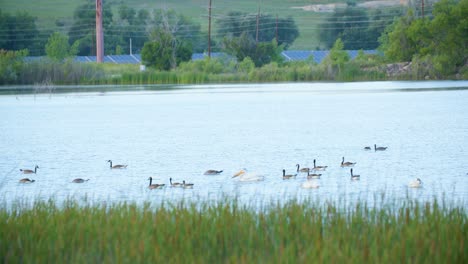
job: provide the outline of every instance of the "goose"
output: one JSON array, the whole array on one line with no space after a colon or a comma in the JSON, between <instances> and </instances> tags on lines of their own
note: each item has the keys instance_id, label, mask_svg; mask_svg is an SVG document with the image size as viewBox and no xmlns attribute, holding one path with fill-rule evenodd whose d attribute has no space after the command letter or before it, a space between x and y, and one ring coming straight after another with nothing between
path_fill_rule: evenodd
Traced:
<instances>
[{"instance_id":1,"label":"goose","mask_svg":"<svg viewBox=\"0 0 468 264\"><path fill-rule=\"evenodd\" d=\"M310 169L308 172L307 179L320 179L320 178L322 174L314 174L316 173L310 174Z\"/></svg>"},{"instance_id":2,"label":"goose","mask_svg":"<svg viewBox=\"0 0 468 264\"><path fill-rule=\"evenodd\" d=\"M206 175L215 175L220 174L224 171L222 170L210 170L212 169L208 170L203 174Z\"/></svg>"},{"instance_id":3,"label":"goose","mask_svg":"<svg viewBox=\"0 0 468 264\"><path fill-rule=\"evenodd\" d=\"M24 174L35 174L37 173L37 169L40 167L36 165L34 169L35 170L25 169L20 169L20 171Z\"/></svg>"},{"instance_id":4,"label":"goose","mask_svg":"<svg viewBox=\"0 0 468 264\"><path fill-rule=\"evenodd\" d=\"M128 165L112 165L112 160L110 160L106 161L110 163L110 168L113 169L122 169L127 168Z\"/></svg>"},{"instance_id":5,"label":"goose","mask_svg":"<svg viewBox=\"0 0 468 264\"><path fill-rule=\"evenodd\" d=\"M317 181L313 180L307 180L306 182L302 183L301 187L307 189L316 189L320 187L319 183Z\"/></svg>"},{"instance_id":6,"label":"goose","mask_svg":"<svg viewBox=\"0 0 468 264\"><path fill-rule=\"evenodd\" d=\"M318 171L322 171L327 170L325 169L329 166L316 166L316 161L314 158L313 164L314 162L314 166L313 170Z\"/></svg>"},{"instance_id":7,"label":"goose","mask_svg":"<svg viewBox=\"0 0 468 264\"><path fill-rule=\"evenodd\" d=\"M366 146L365 148L364 146L364 150L371 150L371 147L370 146Z\"/></svg>"},{"instance_id":8,"label":"goose","mask_svg":"<svg viewBox=\"0 0 468 264\"><path fill-rule=\"evenodd\" d=\"M242 181L262 181L264 180L264 176L260 175L257 174L252 172L248 172L246 168L242 169L231 177L234 178L239 177L239 180Z\"/></svg>"},{"instance_id":9,"label":"goose","mask_svg":"<svg viewBox=\"0 0 468 264\"><path fill-rule=\"evenodd\" d=\"M164 184L152 184L152 177L149 177L148 180L150 181L149 184L148 188L151 189L160 189L164 187L166 185Z\"/></svg>"},{"instance_id":10,"label":"goose","mask_svg":"<svg viewBox=\"0 0 468 264\"><path fill-rule=\"evenodd\" d=\"M297 176L297 174L290 174L286 175L285 169L283 169L283 179L289 179L293 178Z\"/></svg>"},{"instance_id":11,"label":"goose","mask_svg":"<svg viewBox=\"0 0 468 264\"><path fill-rule=\"evenodd\" d=\"M377 147L375 143L374 145L374 150L377 151L384 151L388 148L386 147Z\"/></svg>"},{"instance_id":12,"label":"goose","mask_svg":"<svg viewBox=\"0 0 468 264\"><path fill-rule=\"evenodd\" d=\"M72 183L83 183L87 181L89 181L89 179L85 179L87 180L81 178L77 178L73 180Z\"/></svg>"},{"instance_id":13,"label":"goose","mask_svg":"<svg viewBox=\"0 0 468 264\"><path fill-rule=\"evenodd\" d=\"M183 185L181 183L177 182L172 182L172 178L170 178L170 183L172 187L180 187Z\"/></svg>"},{"instance_id":14,"label":"goose","mask_svg":"<svg viewBox=\"0 0 468 264\"><path fill-rule=\"evenodd\" d=\"M185 180L183 180L182 187L186 189L190 189L193 188L194 184L192 183L186 183Z\"/></svg>"},{"instance_id":15,"label":"goose","mask_svg":"<svg viewBox=\"0 0 468 264\"><path fill-rule=\"evenodd\" d=\"M302 168L301 169L299 164L296 164L297 170L297 172L308 172L309 170L309 168L304 167Z\"/></svg>"},{"instance_id":16,"label":"goose","mask_svg":"<svg viewBox=\"0 0 468 264\"><path fill-rule=\"evenodd\" d=\"M351 167L350 171L351 175L351 180L360 180L360 175L355 175L353 174L353 170Z\"/></svg>"},{"instance_id":17,"label":"goose","mask_svg":"<svg viewBox=\"0 0 468 264\"><path fill-rule=\"evenodd\" d=\"M36 181L34 179L24 178L18 181L21 183L32 183Z\"/></svg>"},{"instance_id":18,"label":"goose","mask_svg":"<svg viewBox=\"0 0 468 264\"><path fill-rule=\"evenodd\" d=\"M417 188L422 187L422 181L418 178L410 182L408 186L412 188Z\"/></svg>"},{"instance_id":19,"label":"goose","mask_svg":"<svg viewBox=\"0 0 468 264\"><path fill-rule=\"evenodd\" d=\"M357 162L352 163L354 162L347 162L343 161L346 159L344 157L342 158L341 167L350 167L355 165L356 163Z\"/></svg>"}]
</instances>

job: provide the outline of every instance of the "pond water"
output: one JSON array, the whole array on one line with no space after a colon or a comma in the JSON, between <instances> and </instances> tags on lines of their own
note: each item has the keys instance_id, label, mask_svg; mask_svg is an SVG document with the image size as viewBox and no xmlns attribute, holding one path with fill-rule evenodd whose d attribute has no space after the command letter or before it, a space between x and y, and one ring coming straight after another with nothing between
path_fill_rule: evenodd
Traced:
<instances>
[{"instance_id":1,"label":"pond water","mask_svg":"<svg viewBox=\"0 0 468 264\"><path fill-rule=\"evenodd\" d=\"M249 204L263 204L294 199L310 199L377 202L383 194L391 200L402 200L408 197L422 200L443 199L460 203L466 208L468 201L468 81L425 82L298 83L268 84L179 86L166 88L158 86L120 87L71 87L45 94L26 93L29 88L20 88L20 93L0 95L0 199L6 202L46 200L50 198L62 201L68 198L86 199L92 202L140 202L213 201L231 196ZM301 184L307 180L303 172L294 179L282 180L282 169L294 174L297 165L312 167L315 158L318 165L328 165L327 171L322 172L319 189L302 189ZM231 176L243 167L265 177L263 182L243 182ZM343 156L348 161L357 162L353 173L361 175L360 181L351 181L349 168L339 167ZM169 188L169 178L179 182L186 181L195 184L193 189ZM165 183L167 188L154 190L147 189L150 175L154 179L153 183ZM417 177L423 181L423 188L408 188L408 182ZM116 164L128 164L126 170L109 169L109 158ZM386 151L366 151L362 148L375 145L389 147ZM23 175L19 169L33 169L35 165L39 166L37 174ZM209 169L223 170L223 174L208 176L202 174ZM26 176L35 180L33 184L22 184L18 181ZM80 184L70 183L74 178L84 178L90 181ZM89 92L75 92L81 88Z\"/></svg>"}]
</instances>

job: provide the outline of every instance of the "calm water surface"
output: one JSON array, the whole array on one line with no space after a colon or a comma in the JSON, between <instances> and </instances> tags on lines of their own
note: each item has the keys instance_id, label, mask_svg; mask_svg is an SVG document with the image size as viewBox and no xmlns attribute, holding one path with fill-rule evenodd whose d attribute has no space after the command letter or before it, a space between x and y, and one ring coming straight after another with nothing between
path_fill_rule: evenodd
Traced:
<instances>
[{"instance_id":1,"label":"calm water surface","mask_svg":"<svg viewBox=\"0 0 468 264\"><path fill-rule=\"evenodd\" d=\"M240 201L252 204L262 204L293 199L312 199L350 201L363 200L372 203L384 193L387 198L399 200L408 197L424 200L445 199L468 205L468 81L448 82L305 83L287 84L183 86L170 89L158 89L154 87L125 87L125 91L76 92L44 94L12 94L0 96L0 198L9 203L17 200L32 201L54 198L60 201L71 197L95 202L148 201L153 202L187 200L215 201L224 197L237 197ZM317 159L317 165L329 165L319 181L320 189L301 189L301 185L306 179L305 174L299 174L295 179L282 180L282 168L293 174L297 162L303 166L313 166L313 159ZM184 180L196 184L193 190L167 187L161 190L149 190L147 186L151 175L156 183L169 183L169 177L180 182ZM265 176L262 182L241 182L230 177L242 167ZM362 175L359 182L350 181L349 169L339 167L343 155L347 161L357 162L353 173ZM416 177L421 178L425 187L418 189L409 189L406 184ZM110 158L117 164L129 164L126 170L110 170L108 162ZM36 163L39 167L37 175L22 175L19 170L23 168L32 169ZM363 147L375 145L389 147L385 152L364 151ZM206 176L202 173L208 169L225 170L220 176ZM32 184L19 184L18 180L26 176L37 180ZM91 179L83 184L70 183L75 178Z\"/></svg>"}]
</instances>

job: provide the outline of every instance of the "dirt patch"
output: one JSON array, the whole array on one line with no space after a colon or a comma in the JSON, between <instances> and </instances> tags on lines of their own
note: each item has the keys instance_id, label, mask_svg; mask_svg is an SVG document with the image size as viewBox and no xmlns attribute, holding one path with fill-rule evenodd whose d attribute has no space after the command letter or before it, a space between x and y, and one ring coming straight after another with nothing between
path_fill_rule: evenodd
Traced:
<instances>
[{"instance_id":1,"label":"dirt patch","mask_svg":"<svg viewBox=\"0 0 468 264\"><path fill-rule=\"evenodd\" d=\"M357 4L357 6L370 9L373 8L389 7L398 6L404 6L408 5L408 0L383 0L379 1L368 1L360 3ZM308 5L304 6L290 7L293 9L301 9L305 11L318 12L334 12L335 9L340 8L345 8L347 4L341 3L336 3L334 4L326 4Z\"/></svg>"}]
</instances>

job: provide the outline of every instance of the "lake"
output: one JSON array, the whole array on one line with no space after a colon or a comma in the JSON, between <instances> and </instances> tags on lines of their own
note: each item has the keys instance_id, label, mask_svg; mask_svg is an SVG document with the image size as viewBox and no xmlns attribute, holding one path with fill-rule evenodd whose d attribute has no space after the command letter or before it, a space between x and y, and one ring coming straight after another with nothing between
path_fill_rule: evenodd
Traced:
<instances>
[{"instance_id":1,"label":"lake","mask_svg":"<svg viewBox=\"0 0 468 264\"><path fill-rule=\"evenodd\" d=\"M420 200L444 199L468 206L468 81L429 81L420 82L293 83L180 86L68 87L55 89L52 93L31 93L31 87L3 87L0 97L0 176L0 198L8 204L18 200L30 202L52 198L61 201L70 198L85 199L92 202L137 202L216 201L230 196L248 204L261 205L294 199L314 199L350 202L358 200L374 203L382 199L404 200L408 197ZM282 180L282 170L295 174L296 164L312 168L314 160L329 167L322 174L319 189L302 189L301 184L306 181L306 174L300 173L294 179ZM264 177L264 181L243 182L231 177L243 167ZM349 168L340 168L342 158L356 163L353 173L361 175L360 181L351 181ZM186 181L195 184L193 189L170 188L169 177L178 182ZM155 183L165 183L167 188L154 190L147 189L150 175ZM408 188L408 182L419 177L423 183L423 188ZM129 166L121 170L110 169L107 160ZM364 146L388 146L386 151L364 151ZM32 169L38 164L37 174L23 175L19 169ZM223 170L223 174L207 176L202 174L209 169ZM35 179L33 184L20 184L19 180L25 177ZM90 180L81 184L70 183L76 177Z\"/></svg>"}]
</instances>

